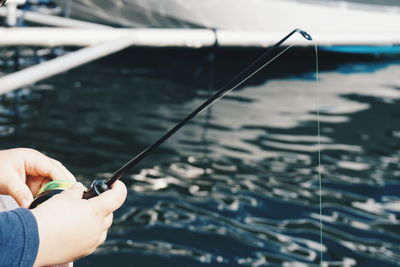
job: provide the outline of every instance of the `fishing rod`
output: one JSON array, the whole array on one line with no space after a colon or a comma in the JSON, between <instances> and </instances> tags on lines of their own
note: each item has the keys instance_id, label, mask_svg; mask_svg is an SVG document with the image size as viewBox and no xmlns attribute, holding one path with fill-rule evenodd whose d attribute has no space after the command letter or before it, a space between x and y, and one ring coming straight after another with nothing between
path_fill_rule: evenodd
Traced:
<instances>
[{"instance_id":1,"label":"fishing rod","mask_svg":"<svg viewBox=\"0 0 400 267\"><path fill-rule=\"evenodd\" d=\"M120 179L154 150L157 148L167 140L194 117L227 94L242 84L286 51L289 47L271 59L267 61L273 51L279 47L294 34L297 33L301 34L305 39L311 41L312 37L306 32L299 29L295 29L271 47L263 54L215 93L172 128L168 131L155 142L149 146L129 161L119 169L109 178L105 180L94 180L88 190L84 192L83 199L89 199L98 195L110 189L113 183ZM46 184L40 189L30 207L33 208L55 195L72 186L71 182L55 180Z\"/></svg>"}]
</instances>

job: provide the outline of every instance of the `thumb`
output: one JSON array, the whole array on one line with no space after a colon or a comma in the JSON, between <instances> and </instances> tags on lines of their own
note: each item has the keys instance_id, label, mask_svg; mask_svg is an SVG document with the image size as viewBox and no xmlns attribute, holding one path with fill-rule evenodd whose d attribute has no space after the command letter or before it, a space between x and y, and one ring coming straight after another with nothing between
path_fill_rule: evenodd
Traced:
<instances>
[{"instance_id":1,"label":"thumb","mask_svg":"<svg viewBox=\"0 0 400 267\"><path fill-rule=\"evenodd\" d=\"M33 199L32 193L31 192L27 185L19 178L17 174L15 176L13 175L9 176L3 185L3 189L2 191L7 194L14 198L20 207L28 208L31 203Z\"/></svg>"},{"instance_id":2,"label":"thumb","mask_svg":"<svg viewBox=\"0 0 400 267\"><path fill-rule=\"evenodd\" d=\"M127 189L125 185L120 181L116 181L113 185L111 190L106 191L98 196L90 199L88 200L95 204L96 205L98 209L102 211L104 215L108 215L117 209L122 205L126 198L127 194Z\"/></svg>"}]
</instances>

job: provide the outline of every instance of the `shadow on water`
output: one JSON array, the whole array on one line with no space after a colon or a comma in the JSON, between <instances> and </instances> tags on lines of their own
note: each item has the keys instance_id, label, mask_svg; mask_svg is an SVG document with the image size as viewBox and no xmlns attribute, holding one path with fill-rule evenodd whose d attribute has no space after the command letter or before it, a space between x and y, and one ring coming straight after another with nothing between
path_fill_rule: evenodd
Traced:
<instances>
[{"instance_id":1,"label":"shadow on water","mask_svg":"<svg viewBox=\"0 0 400 267\"><path fill-rule=\"evenodd\" d=\"M319 245L319 205L317 167L316 95L313 52L309 50L293 50L265 71L200 115L147 159L125 179L130 192L127 201L117 213L107 241L95 254L77 262L75 266L198 266L202 265L252 266L319 266L319 252L323 252L326 266L396 266L400 260L399 231L400 123L400 97L399 62L394 60L378 60L367 57L357 59L324 53L320 57L322 68L320 86L323 214L324 232L323 245ZM35 147L64 162L80 180L88 182L95 177L107 177L132 156L151 143L210 95L208 51L138 49L127 51L48 80L29 91L21 91L21 101L17 106L13 96L4 97L1 107L1 144L3 148L21 146ZM254 59L260 50L216 50L215 85L220 86Z\"/></svg>"}]
</instances>

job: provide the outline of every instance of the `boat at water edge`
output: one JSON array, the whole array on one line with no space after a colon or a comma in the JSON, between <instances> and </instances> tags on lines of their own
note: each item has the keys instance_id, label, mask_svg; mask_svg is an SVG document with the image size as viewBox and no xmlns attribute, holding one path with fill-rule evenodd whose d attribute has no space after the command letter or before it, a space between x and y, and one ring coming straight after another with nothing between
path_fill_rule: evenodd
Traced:
<instances>
[{"instance_id":1,"label":"boat at water edge","mask_svg":"<svg viewBox=\"0 0 400 267\"><path fill-rule=\"evenodd\" d=\"M389 0L382 1L368 0L349 0L345 1L329 0L314 1L310 0L175 0L150 0L146 1L134 0L117 1L95 0L57 0L58 4L65 9L74 18L121 27L148 28L210 28L214 29L261 33L267 35L288 32L295 28L299 28L309 31L317 42L321 39L325 48L340 46L340 49L333 49L334 52L363 53L399 54L400 32L400 4L394 4ZM351 39L350 42L343 43L344 39ZM363 49L357 49L362 44ZM374 49L379 46L379 51ZM371 43L365 42L370 39Z\"/></svg>"}]
</instances>

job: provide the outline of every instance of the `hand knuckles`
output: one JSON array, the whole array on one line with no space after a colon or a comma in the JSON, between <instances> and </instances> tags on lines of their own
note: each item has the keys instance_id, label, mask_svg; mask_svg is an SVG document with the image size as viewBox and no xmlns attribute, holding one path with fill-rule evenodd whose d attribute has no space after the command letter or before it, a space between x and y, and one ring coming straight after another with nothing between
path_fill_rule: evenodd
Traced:
<instances>
[{"instance_id":1,"label":"hand knuckles","mask_svg":"<svg viewBox=\"0 0 400 267\"><path fill-rule=\"evenodd\" d=\"M94 238L93 238L88 247L89 247L88 252L86 253L90 254L94 252L101 243L99 243L99 240Z\"/></svg>"},{"instance_id":2,"label":"hand knuckles","mask_svg":"<svg viewBox=\"0 0 400 267\"><path fill-rule=\"evenodd\" d=\"M104 223L105 229L109 229L111 226L113 222L113 215L112 213L107 217L106 218Z\"/></svg>"},{"instance_id":3,"label":"hand knuckles","mask_svg":"<svg viewBox=\"0 0 400 267\"><path fill-rule=\"evenodd\" d=\"M22 189L15 189L11 188L10 190L10 194L13 194L15 196L24 196L26 194L24 190Z\"/></svg>"},{"instance_id":4,"label":"hand knuckles","mask_svg":"<svg viewBox=\"0 0 400 267\"><path fill-rule=\"evenodd\" d=\"M20 148L19 150L18 148L16 152L19 154L21 154L25 156L32 157L38 157L43 156L43 154L36 150L29 148Z\"/></svg>"},{"instance_id":5,"label":"hand knuckles","mask_svg":"<svg viewBox=\"0 0 400 267\"><path fill-rule=\"evenodd\" d=\"M103 232L99 240L99 245L103 244L105 241L107 237L107 231Z\"/></svg>"},{"instance_id":6,"label":"hand knuckles","mask_svg":"<svg viewBox=\"0 0 400 267\"><path fill-rule=\"evenodd\" d=\"M97 244L96 246L89 249L86 255L89 255L95 252L98 246Z\"/></svg>"},{"instance_id":7,"label":"hand knuckles","mask_svg":"<svg viewBox=\"0 0 400 267\"><path fill-rule=\"evenodd\" d=\"M53 163L59 167L64 168L66 167L59 161L54 159L53 158Z\"/></svg>"}]
</instances>

